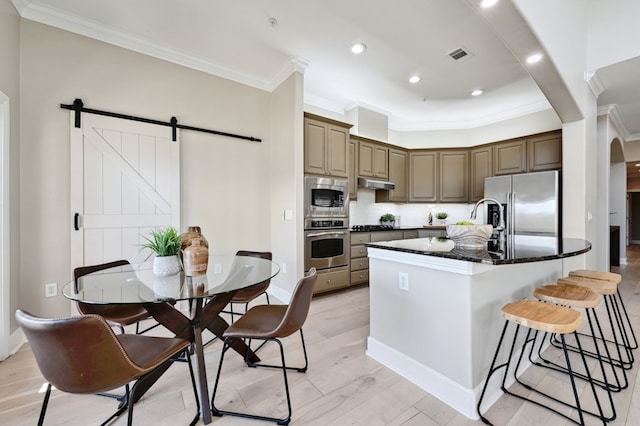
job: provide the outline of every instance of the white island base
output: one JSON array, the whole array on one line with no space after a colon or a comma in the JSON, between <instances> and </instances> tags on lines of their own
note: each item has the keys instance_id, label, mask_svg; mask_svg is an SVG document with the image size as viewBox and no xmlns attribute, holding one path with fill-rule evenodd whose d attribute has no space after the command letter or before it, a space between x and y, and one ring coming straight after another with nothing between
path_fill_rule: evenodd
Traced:
<instances>
[{"instance_id":1,"label":"white island base","mask_svg":"<svg viewBox=\"0 0 640 426\"><path fill-rule=\"evenodd\" d=\"M531 298L535 287L550 284L584 262L584 255L571 258L572 267L563 269L563 263L570 259L559 259L521 263L494 265L380 248L369 247L370 268L370 333L367 345L367 355L401 375L471 419L478 419L476 405L504 324L500 309L507 303L524 298ZM492 390L493 379L483 402L483 412L502 395L497 382Z\"/></svg>"}]
</instances>

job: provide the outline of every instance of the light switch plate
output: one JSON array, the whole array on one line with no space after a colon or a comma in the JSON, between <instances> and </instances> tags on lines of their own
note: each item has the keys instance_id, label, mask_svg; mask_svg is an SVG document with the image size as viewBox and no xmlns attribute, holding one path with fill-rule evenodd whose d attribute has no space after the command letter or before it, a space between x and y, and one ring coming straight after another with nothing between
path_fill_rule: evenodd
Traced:
<instances>
[{"instance_id":1,"label":"light switch plate","mask_svg":"<svg viewBox=\"0 0 640 426\"><path fill-rule=\"evenodd\" d=\"M57 284L58 283L46 283L45 286L45 297L54 297L58 295Z\"/></svg>"},{"instance_id":2,"label":"light switch plate","mask_svg":"<svg viewBox=\"0 0 640 426\"><path fill-rule=\"evenodd\" d=\"M399 288L400 290L409 291L409 285L408 274L406 273L399 272L399 277L398 275L399 280L398 285L399 283Z\"/></svg>"}]
</instances>

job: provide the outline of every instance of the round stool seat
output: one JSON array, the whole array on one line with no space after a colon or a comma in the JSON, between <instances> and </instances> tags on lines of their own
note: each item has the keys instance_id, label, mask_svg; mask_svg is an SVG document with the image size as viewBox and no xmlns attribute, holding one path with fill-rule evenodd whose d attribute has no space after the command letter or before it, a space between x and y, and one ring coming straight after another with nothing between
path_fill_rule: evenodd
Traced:
<instances>
[{"instance_id":1,"label":"round stool seat","mask_svg":"<svg viewBox=\"0 0 640 426\"><path fill-rule=\"evenodd\" d=\"M574 332L581 325L582 317L580 313L570 308L565 307L532 300L521 300L505 305L502 309L503 317L508 320L533 329L554 333L565 334Z\"/></svg>"},{"instance_id":2,"label":"round stool seat","mask_svg":"<svg viewBox=\"0 0 640 426\"><path fill-rule=\"evenodd\" d=\"M608 281L615 284L619 284L622 280L622 276L620 274L609 272L593 270L577 270L569 272L569 277L578 277L587 278L605 281Z\"/></svg>"},{"instance_id":3,"label":"round stool seat","mask_svg":"<svg viewBox=\"0 0 640 426\"><path fill-rule=\"evenodd\" d=\"M585 287L569 284L561 284L559 285L545 285L534 290L534 296L541 301L577 308L595 308L599 303L601 298L600 294L596 293Z\"/></svg>"},{"instance_id":4,"label":"round stool seat","mask_svg":"<svg viewBox=\"0 0 640 426\"><path fill-rule=\"evenodd\" d=\"M594 279L586 277L576 276L570 276L557 279L557 284L562 285L573 285L585 287L596 293L603 295L611 295L616 294L618 284L610 281Z\"/></svg>"}]
</instances>

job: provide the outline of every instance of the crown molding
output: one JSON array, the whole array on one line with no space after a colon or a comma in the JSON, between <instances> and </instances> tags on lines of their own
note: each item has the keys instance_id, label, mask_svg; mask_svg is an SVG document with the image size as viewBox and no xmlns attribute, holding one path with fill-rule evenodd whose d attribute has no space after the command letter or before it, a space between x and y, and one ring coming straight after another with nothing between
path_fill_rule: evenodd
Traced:
<instances>
[{"instance_id":1,"label":"crown molding","mask_svg":"<svg viewBox=\"0 0 640 426\"><path fill-rule=\"evenodd\" d=\"M605 87L596 71L591 71L589 72L585 72L584 77L585 81L593 94L597 98L605 89Z\"/></svg>"},{"instance_id":2,"label":"crown molding","mask_svg":"<svg viewBox=\"0 0 640 426\"><path fill-rule=\"evenodd\" d=\"M605 115L611 120L612 124L616 127L622 138L626 141L640 140L640 135L631 135L625 126L618 109L616 104L611 104L598 107L597 112L598 117Z\"/></svg>"},{"instance_id":3,"label":"crown molding","mask_svg":"<svg viewBox=\"0 0 640 426\"><path fill-rule=\"evenodd\" d=\"M271 81L269 84L269 88L268 91L270 92L274 90L278 87L288 78L295 72L298 72L304 75L306 69L310 66L310 62L302 58L298 57L293 57L288 63L284 65L281 69Z\"/></svg>"},{"instance_id":4,"label":"crown molding","mask_svg":"<svg viewBox=\"0 0 640 426\"><path fill-rule=\"evenodd\" d=\"M303 72L309 66L309 62L301 58L294 58L288 63L271 79L267 81L247 74L237 72L225 66L187 52L176 49L169 49L152 41L112 27L106 26L98 22L74 15L46 5L38 4L25 0L11 0L22 18L34 21L130 50L203 72L259 89L271 92L295 71Z\"/></svg>"},{"instance_id":5,"label":"crown molding","mask_svg":"<svg viewBox=\"0 0 640 426\"><path fill-rule=\"evenodd\" d=\"M400 132L407 131L422 131L445 130L467 130L481 127L543 111L552 108L548 101L544 100L517 108L513 108L501 112L478 118L444 122L430 122L414 123L401 120L396 117L390 117L389 122L389 129Z\"/></svg>"}]
</instances>

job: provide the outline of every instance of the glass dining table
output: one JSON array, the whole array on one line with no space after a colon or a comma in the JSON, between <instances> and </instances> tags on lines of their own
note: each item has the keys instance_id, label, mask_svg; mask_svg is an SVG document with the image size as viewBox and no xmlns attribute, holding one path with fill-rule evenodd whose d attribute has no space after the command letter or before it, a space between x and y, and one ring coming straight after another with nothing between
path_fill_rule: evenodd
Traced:
<instances>
[{"instance_id":1,"label":"glass dining table","mask_svg":"<svg viewBox=\"0 0 640 426\"><path fill-rule=\"evenodd\" d=\"M193 343L193 355L195 359L200 403L204 423L208 425L212 421L205 365L202 332L205 328L220 338L229 324L219 315L238 290L259 284L279 274L279 267L275 262L262 258L247 256L225 256L209 255L208 269L206 274L194 276L187 276L182 272L173 276L159 277L154 275L151 262L121 266L103 270L83 276L66 284L62 291L65 297L72 300L89 304L142 304L154 319L179 337L187 339ZM242 340L237 339L232 346L235 351L253 362L259 362L258 356L246 346ZM150 380L148 386L130 397L136 402L165 371L159 371L155 380ZM180 301L185 305L183 309L179 309Z\"/></svg>"}]
</instances>

